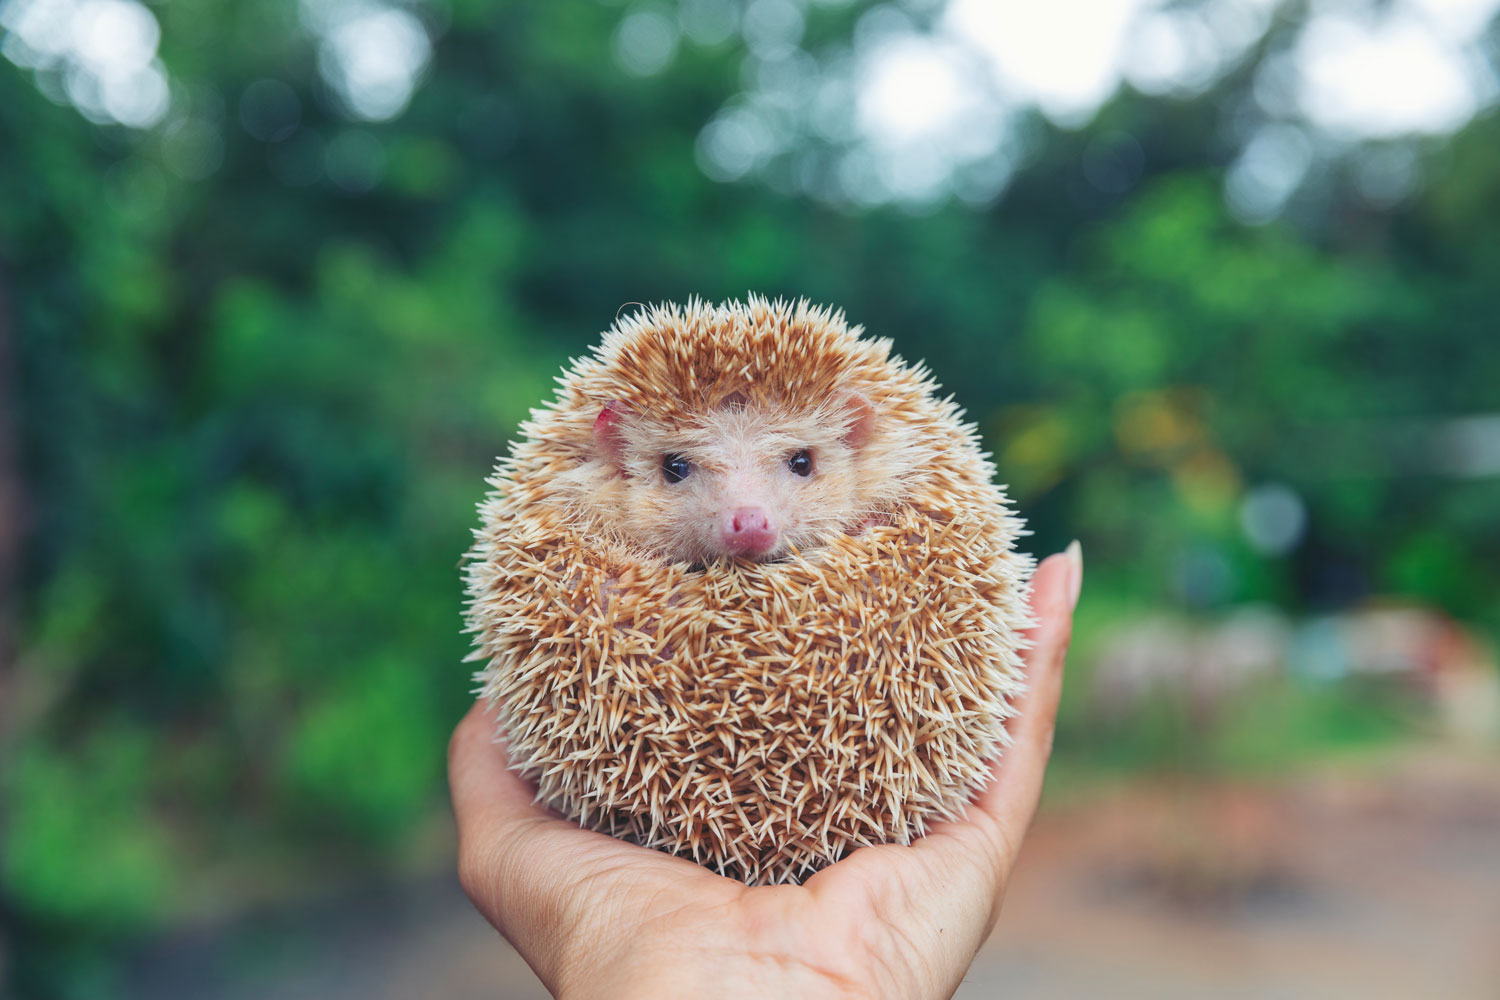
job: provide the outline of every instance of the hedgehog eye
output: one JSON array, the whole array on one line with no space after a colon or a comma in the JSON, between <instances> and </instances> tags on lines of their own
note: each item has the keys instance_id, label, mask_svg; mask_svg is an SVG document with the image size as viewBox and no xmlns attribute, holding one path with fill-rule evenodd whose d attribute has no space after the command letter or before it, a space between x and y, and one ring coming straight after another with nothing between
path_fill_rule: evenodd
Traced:
<instances>
[{"instance_id":1,"label":"hedgehog eye","mask_svg":"<svg viewBox=\"0 0 1500 1000\"><path fill-rule=\"evenodd\" d=\"M813 460L810 450L802 449L793 454L788 460L787 464L789 469L795 474L802 477L809 477L813 471Z\"/></svg>"},{"instance_id":2,"label":"hedgehog eye","mask_svg":"<svg viewBox=\"0 0 1500 1000\"><path fill-rule=\"evenodd\" d=\"M685 479L692 472L692 466L683 456L676 454L668 454L663 457L661 467L664 478L669 483L678 483Z\"/></svg>"}]
</instances>

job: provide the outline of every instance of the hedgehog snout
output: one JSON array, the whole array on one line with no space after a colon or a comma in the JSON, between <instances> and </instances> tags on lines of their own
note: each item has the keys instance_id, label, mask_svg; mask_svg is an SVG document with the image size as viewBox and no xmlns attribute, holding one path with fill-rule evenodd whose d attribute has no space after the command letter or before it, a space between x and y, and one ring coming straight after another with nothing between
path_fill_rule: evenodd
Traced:
<instances>
[{"instance_id":1,"label":"hedgehog snout","mask_svg":"<svg viewBox=\"0 0 1500 1000\"><path fill-rule=\"evenodd\" d=\"M726 552L736 555L758 556L768 553L776 546L777 532L767 512L760 506L741 506L725 513L720 526L720 538Z\"/></svg>"}]
</instances>

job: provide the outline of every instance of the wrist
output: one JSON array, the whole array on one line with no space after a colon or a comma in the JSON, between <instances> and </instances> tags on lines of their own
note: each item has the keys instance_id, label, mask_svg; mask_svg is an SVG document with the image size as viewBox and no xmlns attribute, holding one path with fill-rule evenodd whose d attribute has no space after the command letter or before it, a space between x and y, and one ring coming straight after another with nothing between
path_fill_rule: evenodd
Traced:
<instances>
[{"instance_id":1,"label":"wrist","mask_svg":"<svg viewBox=\"0 0 1500 1000\"><path fill-rule=\"evenodd\" d=\"M743 935L717 943L704 926L667 930L576 952L559 976L553 992L561 1000L672 1000L710 996L724 1000L762 1000L766 997L793 997L806 1000L884 998L905 1000L940 995L917 987L906 976L894 975L889 963L858 951L830 953L780 947L768 941L758 947Z\"/></svg>"},{"instance_id":2,"label":"wrist","mask_svg":"<svg viewBox=\"0 0 1500 1000\"><path fill-rule=\"evenodd\" d=\"M867 984L812 968L784 964L773 958L758 959L743 956L709 965L695 961L645 960L622 967L605 967L583 970L555 994L561 1000L694 1000L710 995L718 1000L762 1000L766 997L794 997L800 1000L838 1000L885 997Z\"/></svg>"}]
</instances>

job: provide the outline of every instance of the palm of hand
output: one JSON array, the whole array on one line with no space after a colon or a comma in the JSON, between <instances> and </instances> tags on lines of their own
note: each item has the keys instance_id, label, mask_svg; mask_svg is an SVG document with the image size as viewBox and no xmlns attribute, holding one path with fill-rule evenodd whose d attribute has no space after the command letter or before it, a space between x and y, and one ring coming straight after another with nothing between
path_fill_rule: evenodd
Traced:
<instances>
[{"instance_id":1,"label":"palm of hand","mask_svg":"<svg viewBox=\"0 0 1500 1000\"><path fill-rule=\"evenodd\" d=\"M1013 744L963 821L941 824L912 845L863 848L797 886L746 887L692 863L581 829L533 802L533 789L509 768L503 748L492 741L493 720L477 705L460 724L450 745L450 778L460 839L460 878L479 910L512 942L555 996L843 996L938 997L951 995L993 925L1007 879L1038 799L1051 736L1082 563L1066 554L1046 560L1034 577L1032 603L1038 622L1027 658L1030 690L1012 729Z\"/></svg>"}]
</instances>

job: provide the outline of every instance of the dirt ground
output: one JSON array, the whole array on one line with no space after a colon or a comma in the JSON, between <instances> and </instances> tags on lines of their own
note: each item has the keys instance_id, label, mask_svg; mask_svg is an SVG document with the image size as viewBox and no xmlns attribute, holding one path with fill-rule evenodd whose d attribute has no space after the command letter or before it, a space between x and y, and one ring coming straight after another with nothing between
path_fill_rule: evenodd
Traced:
<instances>
[{"instance_id":1,"label":"dirt ground","mask_svg":"<svg viewBox=\"0 0 1500 1000\"><path fill-rule=\"evenodd\" d=\"M1500 997L1500 761L1420 749L1259 784L1139 780L1049 802L1027 842L998 926L957 994L965 1000L1094 996L1256 998ZM546 996L524 963L474 914L452 880L396 887L200 936L188 933L151 950L132 976L140 996L248 998L527 1000Z\"/></svg>"},{"instance_id":2,"label":"dirt ground","mask_svg":"<svg viewBox=\"0 0 1500 1000\"><path fill-rule=\"evenodd\" d=\"M1327 771L1271 786L1204 787L1189 783L1137 785L1043 814L1027 844L998 926L958 995L964 998L1109 996L1252 998L1500 997L1500 777L1492 762L1416 754L1351 771Z\"/></svg>"}]
</instances>

